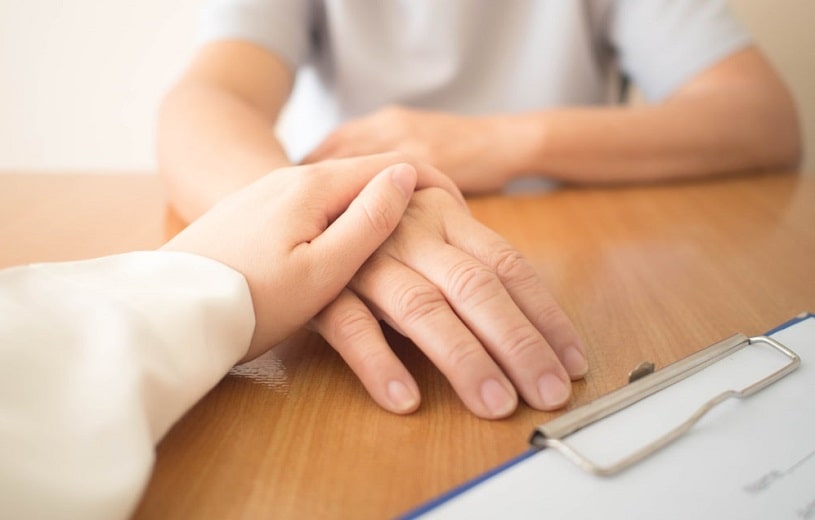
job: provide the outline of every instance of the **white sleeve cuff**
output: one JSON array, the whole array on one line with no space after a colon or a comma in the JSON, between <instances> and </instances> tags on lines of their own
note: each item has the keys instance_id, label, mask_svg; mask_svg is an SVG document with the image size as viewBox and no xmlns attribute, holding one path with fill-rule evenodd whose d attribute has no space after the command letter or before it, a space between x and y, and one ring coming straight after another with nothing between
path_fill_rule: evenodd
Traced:
<instances>
[{"instance_id":1,"label":"white sleeve cuff","mask_svg":"<svg viewBox=\"0 0 815 520\"><path fill-rule=\"evenodd\" d=\"M0 273L0 461L0 502L8 517L51 517L114 518L128 515L136 504L153 464L153 444L243 356L254 332L254 313L248 286L241 274L213 260L189 254L169 252L138 252L87 261L56 264L40 264L10 269Z\"/></svg>"}]
</instances>

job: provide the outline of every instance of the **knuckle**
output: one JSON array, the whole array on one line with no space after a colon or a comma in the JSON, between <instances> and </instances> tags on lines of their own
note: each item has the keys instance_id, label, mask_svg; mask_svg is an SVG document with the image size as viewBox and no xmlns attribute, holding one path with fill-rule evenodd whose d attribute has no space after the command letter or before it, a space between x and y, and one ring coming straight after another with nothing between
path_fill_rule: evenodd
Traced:
<instances>
[{"instance_id":1,"label":"knuckle","mask_svg":"<svg viewBox=\"0 0 815 520\"><path fill-rule=\"evenodd\" d=\"M447 285L450 297L460 301L466 301L481 296L482 298L492 296L492 294L489 289L494 288L496 280L494 273L482 264L471 260L466 260L458 263L451 267L448 272Z\"/></svg>"},{"instance_id":2,"label":"knuckle","mask_svg":"<svg viewBox=\"0 0 815 520\"><path fill-rule=\"evenodd\" d=\"M452 373L461 373L465 372L465 368L479 362L479 350L475 348L468 342L464 341L460 341L449 348L445 353L444 360L444 364Z\"/></svg>"},{"instance_id":3,"label":"knuckle","mask_svg":"<svg viewBox=\"0 0 815 520\"><path fill-rule=\"evenodd\" d=\"M355 345L354 352L360 366L366 367L370 371L379 371L384 369L393 362L393 356L392 351L385 346L383 348L371 342Z\"/></svg>"},{"instance_id":4,"label":"knuckle","mask_svg":"<svg viewBox=\"0 0 815 520\"><path fill-rule=\"evenodd\" d=\"M361 344L365 338L369 334L373 327L378 328L378 324L374 318L365 309L354 306L343 306L337 309L328 316L324 318L327 322L322 323L322 329L327 332L327 337L335 348L340 349L347 345Z\"/></svg>"},{"instance_id":5,"label":"knuckle","mask_svg":"<svg viewBox=\"0 0 815 520\"><path fill-rule=\"evenodd\" d=\"M534 359L539 356L536 355L541 346L541 336L529 325L524 325L511 332L509 336L503 341L503 349L507 359L516 361L526 359Z\"/></svg>"},{"instance_id":6,"label":"knuckle","mask_svg":"<svg viewBox=\"0 0 815 520\"><path fill-rule=\"evenodd\" d=\"M537 322L547 325L547 330L560 330L567 331L571 329L571 324L567 317L554 300L549 302L541 305L536 314Z\"/></svg>"},{"instance_id":7,"label":"knuckle","mask_svg":"<svg viewBox=\"0 0 815 520\"><path fill-rule=\"evenodd\" d=\"M498 277L502 280L511 280L517 283L526 283L533 282L536 277L534 270L525 257L519 252L510 246L506 245L498 248L494 254L492 264Z\"/></svg>"},{"instance_id":8,"label":"knuckle","mask_svg":"<svg viewBox=\"0 0 815 520\"><path fill-rule=\"evenodd\" d=\"M442 294L434 287L428 284L421 283L417 283L398 293L396 296L393 307L399 321L403 323L409 324L418 322L440 311L447 303Z\"/></svg>"}]
</instances>

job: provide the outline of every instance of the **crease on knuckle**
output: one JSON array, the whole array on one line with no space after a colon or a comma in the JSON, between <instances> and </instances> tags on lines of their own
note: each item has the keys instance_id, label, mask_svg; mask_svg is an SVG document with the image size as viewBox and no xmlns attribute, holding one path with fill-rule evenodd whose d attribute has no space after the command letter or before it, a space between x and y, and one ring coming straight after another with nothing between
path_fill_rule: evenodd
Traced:
<instances>
[{"instance_id":1,"label":"crease on knuckle","mask_svg":"<svg viewBox=\"0 0 815 520\"><path fill-rule=\"evenodd\" d=\"M570 324L566 316L555 302L551 301L541 305L538 309L535 316L537 322L535 323L546 324L547 330L554 331L564 331L570 329Z\"/></svg>"},{"instance_id":2,"label":"crease on knuckle","mask_svg":"<svg viewBox=\"0 0 815 520\"><path fill-rule=\"evenodd\" d=\"M529 360L538 357L537 352L541 345L541 338L531 325L524 324L511 331L503 342L502 349L507 359L511 361Z\"/></svg>"},{"instance_id":3,"label":"crease on knuckle","mask_svg":"<svg viewBox=\"0 0 815 520\"><path fill-rule=\"evenodd\" d=\"M367 370L380 373L392 362L393 352L386 348L379 348L375 345L370 343L358 348L354 348L354 354L357 360L357 363L361 366L367 367Z\"/></svg>"},{"instance_id":4,"label":"crease on knuckle","mask_svg":"<svg viewBox=\"0 0 815 520\"><path fill-rule=\"evenodd\" d=\"M494 253L491 265L494 265L495 272L499 279L506 282L511 281L515 284L521 284L532 283L536 277L536 273L526 258L518 251L507 245L499 249Z\"/></svg>"},{"instance_id":5,"label":"crease on knuckle","mask_svg":"<svg viewBox=\"0 0 815 520\"><path fill-rule=\"evenodd\" d=\"M468 259L460 262L452 266L448 272L447 284L448 292L451 298L461 302L472 300L478 297L487 298L494 294L488 290L495 287L496 280L495 275L492 271L482 264Z\"/></svg>"},{"instance_id":6,"label":"crease on knuckle","mask_svg":"<svg viewBox=\"0 0 815 520\"><path fill-rule=\"evenodd\" d=\"M419 322L432 315L440 311L447 303L441 292L437 290L434 286L424 283L417 283L401 291L395 298L393 308L396 314L397 321L408 325Z\"/></svg>"},{"instance_id":7,"label":"crease on knuckle","mask_svg":"<svg viewBox=\"0 0 815 520\"><path fill-rule=\"evenodd\" d=\"M341 350L356 344L360 344L364 342L371 332L372 327L378 327L378 323L373 316L364 309L356 306L343 306L342 308L336 309L327 316L322 317L328 323L324 322L322 327L327 333L335 349Z\"/></svg>"},{"instance_id":8,"label":"crease on knuckle","mask_svg":"<svg viewBox=\"0 0 815 520\"><path fill-rule=\"evenodd\" d=\"M463 373L468 366L472 366L478 363L479 359L479 350L475 348L466 340L461 340L454 344L445 351L443 360L444 366L454 373Z\"/></svg>"}]
</instances>

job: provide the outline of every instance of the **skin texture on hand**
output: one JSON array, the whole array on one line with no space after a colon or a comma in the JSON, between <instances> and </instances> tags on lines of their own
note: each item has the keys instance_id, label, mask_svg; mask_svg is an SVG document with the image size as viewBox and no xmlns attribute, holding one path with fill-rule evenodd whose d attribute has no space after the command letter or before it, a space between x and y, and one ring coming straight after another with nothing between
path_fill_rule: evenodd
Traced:
<instances>
[{"instance_id":1,"label":"skin texture on hand","mask_svg":"<svg viewBox=\"0 0 815 520\"><path fill-rule=\"evenodd\" d=\"M303 325L339 294L362 264L387 238L399 222L419 177L425 185L431 182L438 172L404 163L392 165L392 155L325 162L319 165L286 168L275 171L225 199L166 244L162 249L188 252L212 258L242 273L248 282L255 312L256 324L252 341L243 361L253 358L280 342ZM291 293L299 295L297 299L290 298Z\"/></svg>"},{"instance_id":2,"label":"skin texture on hand","mask_svg":"<svg viewBox=\"0 0 815 520\"><path fill-rule=\"evenodd\" d=\"M447 377L467 407L481 418L500 418L511 414L517 406L519 393L530 406L547 411L564 405L570 394L570 379L579 379L587 372L585 350L571 322L549 294L530 264L502 238L473 219L447 192L432 187L415 192L404 217L386 244L379 248L355 276L348 288L311 323L313 327L339 352L381 406L398 414L414 411L420 399L416 383L386 343L377 320L381 319L412 340Z\"/></svg>"}]
</instances>

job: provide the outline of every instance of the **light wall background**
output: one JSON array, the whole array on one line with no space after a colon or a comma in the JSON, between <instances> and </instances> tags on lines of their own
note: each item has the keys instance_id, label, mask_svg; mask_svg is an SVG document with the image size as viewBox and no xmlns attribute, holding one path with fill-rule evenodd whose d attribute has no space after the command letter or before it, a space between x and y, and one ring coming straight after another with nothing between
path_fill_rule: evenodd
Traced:
<instances>
[{"instance_id":1,"label":"light wall background","mask_svg":"<svg viewBox=\"0 0 815 520\"><path fill-rule=\"evenodd\" d=\"M0 171L141 171L154 172L155 117L159 100L194 51L197 13L204 0L118 0L0 0ZM806 172L815 173L815 71L815 34L809 21L815 18L815 3L811 0L730 0L734 8L790 84L801 111L807 145Z\"/></svg>"},{"instance_id":2,"label":"light wall background","mask_svg":"<svg viewBox=\"0 0 815 520\"><path fill-rule=\"evenodd\" d=\"M146 0L134 1L112 0L0 0L0 170L71 171L154 171L154 121L159 100L194 48L196 15L202 0Z\"/></svg>"}]
</instances>

